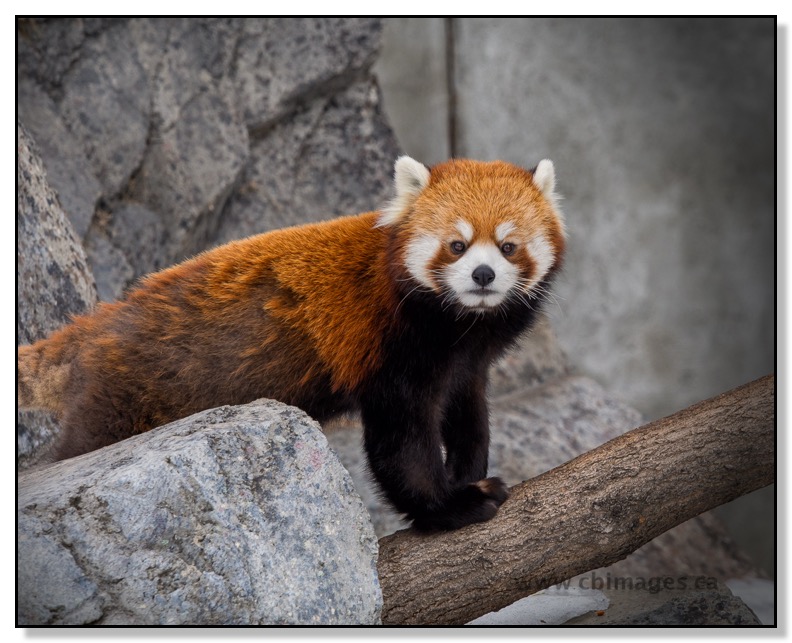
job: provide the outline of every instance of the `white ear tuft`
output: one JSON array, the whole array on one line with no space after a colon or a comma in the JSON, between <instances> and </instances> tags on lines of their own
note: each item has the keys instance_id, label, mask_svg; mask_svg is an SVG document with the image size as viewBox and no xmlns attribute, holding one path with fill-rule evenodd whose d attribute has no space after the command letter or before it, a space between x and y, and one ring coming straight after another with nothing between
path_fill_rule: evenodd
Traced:
<instances>
[{"instance_id":1,"label":"white ear tuft","mask_svg":"<svg viewBox=\"0 0 792 643\"><path fill-rule=\"evenodd\" d=\"M558 205L562 197L555 192L555 172L553 162L547 159L542 159L536 167L533 174L533 181L554 208L558 217L561 227L561 232L565 239L567 236L563 213Z\"/></svg>"},{"instance_id":2,"label":"white ear tuft","mask_svg":"<svg viewBox=\"0 0 792 643\"><path fill-rule=\"evenodd\" d=\"M383 209L378 219L376 226L381 227L394 224L400 219L404 212L415 200L429 183L430 173L427 167L408 156L400 156L394 166L394 185L395 195Z\"/></svg>"},{"instance_id":3,"label":"white ear tuft","mask_svg":"<svg viewBox=\"0 0 792 643\"><path fill-rule=\"evenodd\" d=\"M556 197L554 193L555 183L555 172L553 162L547 159L543 159L539 163L534 171L533 180L536 185L549 200L555 201Z\"/></svg>"}]
</instances>

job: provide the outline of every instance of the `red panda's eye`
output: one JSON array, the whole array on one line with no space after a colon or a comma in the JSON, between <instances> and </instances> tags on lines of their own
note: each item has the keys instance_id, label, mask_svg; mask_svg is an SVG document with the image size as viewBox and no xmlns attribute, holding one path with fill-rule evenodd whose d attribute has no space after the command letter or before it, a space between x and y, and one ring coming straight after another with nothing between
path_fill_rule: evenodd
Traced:
<instances>
[{"instance_id":1,"label":"red panda's eye","mask_svg":"<svg viewBox=\"0 0 792 643\"><path fill-rule=\"evenodd\" d=\"M450 244L451 251L456 254L461 254L465 251L466 247L465 243L461 241L455 241Z\"/></svg>"},{"instance_id":2,"label":"red panda's eye","mask_svg":"<svg viewBox=\"0 0 792 643\"><path fill-rule=\"evenodd\" d=\"M502 244L501 249L502 253L507 256L513 254L516 248L515 244L509 242Z\"/></svg>"}]
</instances>

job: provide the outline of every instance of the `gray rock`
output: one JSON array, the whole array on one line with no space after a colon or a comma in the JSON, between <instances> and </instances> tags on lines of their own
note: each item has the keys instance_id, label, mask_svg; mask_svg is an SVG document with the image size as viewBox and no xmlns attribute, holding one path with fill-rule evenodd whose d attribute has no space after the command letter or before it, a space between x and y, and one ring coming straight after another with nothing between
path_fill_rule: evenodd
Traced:
<instances>
[{"instance_id":1,"label":"gray rock","mask_svg":"<svg viewBox=\"0 0 792 643\"><path fill-rule=\"evenodd\" d=\"M17 171L17 329L18 343L30 343L47 335L64 324L71 316L82 313L93 306L96 301L95 288L82 246L61 207L57 195L50 186L37 147L23 126L18 122L17 129L18 156Z\"/></svg>"},{"instance_id":2,"label":"gray rock","mask_svg":"<svg viewBox=\"0 0 792 643\"><path fill-rule=\"evenodd\" d=\"M49 460L50 449L55 445L55 439L60 433L60 426L54 415L46 411L35 409L17 409L16 437L17 441L17 469L22 470Z\"/></svg>"},{"instance_id":3,"label":"gray rock","mask_svg":"<svg viewBox=\"0 0 792 643\"><path fill-rule=\"evenodd\" d=\"M170 242L170 230L166 227L162 218L151 210L135 202L122 202L113 209L106 226L107 236L114 246L123 252L135 276L138 276L167 267L169 263L163 255L161 249L168 246Z\"/></svg>"},{"instance_id":4,"label":"gray rock","mask_svg":"<svg viewBox=\"0 0 792 643\"><path fill-rule=\"evenodd\" d=\"M62 19L21 21L18 45L19 112L28 117L46 144L46 162L86 244L103 300L117 297L137 278L216 244L265 229L378 207L389 190L392 162L400 151L380 110L380 98L369 71L380 45L381 25L376 19L325 18L311 19ZM250 135L256 148L251 158Z\"/></svg>"},{"instance_id":5,"label":"gray rock","mask_svg":"<svg viewBox=\"0 0 792 643\"><path fill-rule=\"evenodd\" d=\"M267 126L295 110L296 106L320 95L327 95L362 78L373 63L380 46L381 30L380 20L353 18L293 18L291 19L247 20L243 22L238 47L235 76L241 105L248 127L255 131Z\"/></svg>"},{"instance_id":6,"label":"gray rock","mask_svg":"<svg viewBox=\"0 0 792 643\"><path fill-rule=\"evenodd\" d=\"M28 18L17 21L17 78L33 78L49 89L54 90L62 85L65 74L79 58L82 45L85 39L84 19L52 19Z\"/></svg>"},{"instance_id":7,"label":"gray rock","mask_svg":"<svg viewBox=\"0 0 792 643\"><path fill-rule=\"evenodd\" d=\"M608 597L610 604L607 610L591 613L571 619L564 625L605 626L625 625L630 626L697 626L730 625L754 626L761 625L757 617L745 603L733 595L727 586L710 577L703 576L691 577L619 578L619 589L605 587L599 588Z\"/></svg>"},{"instance_id":8,"label":"gray rock","mask_svg":"<svg viewBox=\"0 0 792 643\"><path fill-rule=\"evenodd\" d=\"M57 193L64 211L74 228L79 239L84 237L92 220L97 201L102 193L102 189L87 160L81 145L72 135L61 119L58 109L50 97L29 78L21 78L17 86L17 102L20 119L36 141L46 168L50 184Z\"/></svg>"},{"instance_id":9,"label":"gray rock","mask_svg":"<svg viewBox=\"0 0 792 643\"><path fill-rule=\"evenodd\" d=\"M80 49L78 59L64 74L62 96L58 107L64 121L76 139L80 142L95 175L101 183L105 195L112 196L119 194L142 161L145 152L149 130L149 111L150 97L149 80L139 59L131 33L124 22L106 22L94 36L85 40Z\"/></svg>"},{"instance_id":10,"label":"gray rock","mask_svg":"<svg viewBox=\"0 0 792 643\"><path fill-rule=\"evenodd\" d=\"M216 93L220 87L219 83L233 74L232 65L238 46L239 34L245 21L237 19L191 19L175 18L150 22L137 20L129 21L129 28L141 32L134 35L138 47L149 46L148 52L140 56L143 61L147 61L153 89L152 98L152 115L156 131L167 131L174 127L182 116L182 110L204 93ZM234 88L226 88L231 102L238 102ZM156 36L152 37L151 29L156 30Z\"/></svg>"},{"instance_id":11,"label":"gray rock","mask_svg":"<svg viewBox=\"0 0 792 643\"><path fill-rule=\"evenodd\" d=\"M453 100L449 93L447 28L450 19L440 17L432 18L422 17L390 18L384 21L381 52L373 66L373 70L383 90L387 114L401 144L407 154L427 165L443 162L453 156L450 138L449 115Z\"/></svg>"},{"instance_id":12,"label":"gray rock","mask_svg":"<svg viewBox=\"0 0 792 643\"><path fill-rule=\"evenodd\" d=\"M281 227L376 209L382 205L390 191L393 163L400 150L382 112L380 92L373 81L365 80L329 98L318 99L286 121L282 122L253 144L250 162L224 211L215 241L220 243Z\"/></svg>"},{"instance_id":13,"label":"gray rock","mask_svg":"<svg viewBox=\"0 0 792 643\"><path fill-rule=\"evenodd\" d=\"M121 297L124 291L135 279L135 274L127 259L126 254L111 241L107 232L102 231L96 226L92 226L85 239L85 250L96 278L97 294L102 301L113 301Z\"/></svg>"},{"instance_id":14,"label":"gray rock","mask_svg":"<svg viewBox=\"0 0 792 643\"><path fill-rule=\"evenodd\" d=\"M572 374L574 370L562 348L547 316L542 314L535 325L521 341L518 347L499 360L490 370L489 395L494 398L522 389L529 385L533 385Z\"/></svg>"},{"instance_id":15,"label":"gray rock","mask_svg":"<svg viewBox=\"0 0 792 643\"><path fill-rule=\"evenodd\" d=\"M741 579L731 579L726 582L733 594L745 602L757 616L763 625L776 625L776 603L777 591L776 582L772 580L753 577L748 577Z\"/></svg>"},{"instance_id":16,"label":"gray rock","mask_svg":"<svg viewBox=\"0 0 792 643\"><path fill-rule=\"evenodd\" d=\"M247 405L206 411L84 456L20 473L18 481L18 624L282 624L376 624L379 620L381 597L376 571L377 543L366 512L346 472L329 449L316 423L296 409L264 399Z\"/></svg>"},{"instance_id":17,"label":"gray rock","mask_svg":"<svg viewBox=\"0 0 792 643\"><path fill-rule=\"evenodd\" d=\"M602 444L643 423L641 415L608 393L598 384L586 376L572 375L549 381L537 386L530 386L506 395L492 399L490 406L491 419L490 472L501 477L511 486L540 474Z\"/></svg>"},{"instance_id":18,"label":"gray rock","mask_svg":"<svg viewBox=\"0 0 792 643\"><path fill-rule=\"evenodd\" d=\"M217 227L220 214L227 198L236 184L248 154L248 134L234 101L231 80L222 80L217 83L213 83L180 108L178 120L169 129L158 129L150 142L143 161L128 194L128 198L140 202L163 218L169 231L168 244L161 249L167 261L179 260L204 248Z\"/></svg>"}]
</instances>

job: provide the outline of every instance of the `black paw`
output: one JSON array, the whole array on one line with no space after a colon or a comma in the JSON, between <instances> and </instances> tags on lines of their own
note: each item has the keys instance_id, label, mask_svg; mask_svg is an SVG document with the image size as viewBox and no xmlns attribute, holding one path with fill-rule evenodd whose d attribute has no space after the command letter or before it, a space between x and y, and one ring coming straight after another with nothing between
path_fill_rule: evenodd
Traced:
<instances>
[{"instance_id":1,"label":"black paw","mask_svg":"<svg viewBox=\"0 0 792 643\"><path fill-rule=\"evenodd\" d=\"M494 517L499 507L508 497L507 488L501 479L494 477L484 479L456 489L442 507L414 519L413 526L420 531L444 531L457 529L470 524L487 521Z\"/></svg>"}]
</instances>

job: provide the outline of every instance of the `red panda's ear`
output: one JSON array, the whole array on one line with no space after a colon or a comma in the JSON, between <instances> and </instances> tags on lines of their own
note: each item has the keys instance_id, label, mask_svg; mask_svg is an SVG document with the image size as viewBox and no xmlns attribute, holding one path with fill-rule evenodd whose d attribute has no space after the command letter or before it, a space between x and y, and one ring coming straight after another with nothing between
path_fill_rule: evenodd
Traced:
<instances>
[{"instance_id":1,"label":"red panda's ear","mask_svg":"<svg viewBox=\"0 0 792 643\"><path fill-rule=\"evenodd\" d=\"M395 195L383 209L376 223L376 227L383 227L396 223L429 183L430 173L427 167L408 156L402 156L397 159L394 168L394 189Z\"/></svg>"},{"instance_id":2,"label":"red panda's ear","mask_svg":"<svg viewBox=\"0 0 792 643\"><path fill-rule=\"evenodd\" d=\"M547 159L542 159L533 171L533 179L535 184L541 191L551 202L555 200L554 187L555 189L555 172L553 162Z\"/></svg>"},{"instance_id":3,"label":"red panda's ear","mask_svg":"<svg viewBox=\"0 0 792 643\"><path fill-rule=\"evenodd\" d=\"M555 172L553 162L547 159L543 159L539 163L532 171L534 184L538 187L544 196L555 210L558 217L562 236L566 238L566 231L563 213L559 207L562 197L555 192Z\"/></svg>"}]
</instances>

